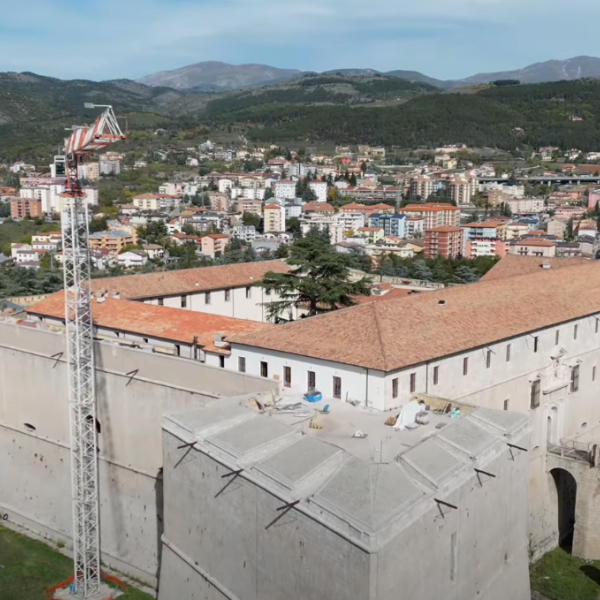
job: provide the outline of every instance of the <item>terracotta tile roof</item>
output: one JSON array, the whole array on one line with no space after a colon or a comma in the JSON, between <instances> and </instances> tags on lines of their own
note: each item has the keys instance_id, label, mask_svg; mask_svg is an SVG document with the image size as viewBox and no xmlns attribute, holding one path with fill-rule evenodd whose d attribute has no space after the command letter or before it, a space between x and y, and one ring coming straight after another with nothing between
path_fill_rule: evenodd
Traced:
<instances>
[{"instance_id":1,"label":"terracotta tile roof","mask_svg":"<svg viewBox=\"0 0 600 600\"><path fill-rule=\"evenodd\" d=\"M498 262L482 277L480 281L491 281L504 278L537 273L544 270L542 265L550 265L549 271L554 271L558 269L575 267L584 264L589 264L588 260L577 258L549 258L531 257L507 255Z\"/></svg>"},{"instance_id":2,"label":"terracotta tile roof","mask_svg":"<svg viewBox=\"0 0 600 600\"><path fill-rule=\"evenodd\" d=\"M373 302L234 338L231 343L267 349L388 372L490 344L560 323L600 312L600 264L594 260L566 270L558 269L444 289L384 302ZM440 300L446 301L444 306L439 305Z\"/></svg>"},{"instance_id":3,"label":"terracotta tile roof","mask_svg":"<svg viewBox=\"0 0 600 600\"><path fill-rule=\"evenodd\" d=\"M522 246L543 247L552 247L557 246L555 242L548 240L534 238L525 239L520 241L515 244L515 246Z\"/></svg>"},{"instance_id":4,"label":"terracotta tile roof","mask_svg":"<svg viewBox=\"0 0 600 600\"><path fill-rule=\"evenodd\" d=\"M220 266L141 274L92 280L92 289L96 294L106 290L110 296L118 292L123 299L137 299L152 298L190 293L197 293L213 290L249 286L261 280L267 272L287 272L290 268L281 260L235 264Z\"/></svg>"},{"instance_id":5,"label":"terracotta tile roof","mask_svg":"<svg viewBox=\"0 0 600 600\"><path fill-rule=\"evenodd\" d=\"M450 204L415 204L411 205L408 205L402 208L400 212L426 212L449 211L456 211L459 209L455 206Z\"/></svg>"},{"instance_id":6,"label":"terracotta tile roof","mask_svg":"<svg viewBox=\"0 0 600 600\"><path fill-rule=\"evenodd\" d=\"M93 321L96 325L118 331L126 332L144 337L161 339L177 343L192 344L195 336L197 336L199 345L210 351L230 353L228 349L214 347L214 334L221 333L224 337L235 334L245 334L276 326L270 324L178 309L122 300L108 298L100 303L94 300L92 304L92 313ZM64 320L64 292L60 291L27 309L28 313Z\"/></svg>"},{"instance_id":7,"label":"terracotta tile roof","mask_svg":"<svg viewBox=\"0 0 600 600\"><path fill-rule=\"evenodd\" d=\"M441 227L437 227L426 230L426 234L432 232L447 233L451 233L462 232L462 228L458 227L448 226L439 226Z\"/></svg>"},{"instance_id":8,"label":"terracotta tile roof","mask_svg":"<svg viewBox=\"0 0 600 600\"><path fill-rule=\"evenodd\" d=\"M494 221L483 221L485 222L477 223L470 223L463 226L465 228L496 228L502 225L498 222Z\"/></svg>"},{"instance_id":9,"label":"terracotta tile roof","mask_svg":"<svg viewBox=\"0 0 600 600\"><path fill-rule=\"evenodd\" d=\"M264 209L279 209L283 208L279 205L275 204L269 204L265 206Z\"/></svg>"}]
</instances>

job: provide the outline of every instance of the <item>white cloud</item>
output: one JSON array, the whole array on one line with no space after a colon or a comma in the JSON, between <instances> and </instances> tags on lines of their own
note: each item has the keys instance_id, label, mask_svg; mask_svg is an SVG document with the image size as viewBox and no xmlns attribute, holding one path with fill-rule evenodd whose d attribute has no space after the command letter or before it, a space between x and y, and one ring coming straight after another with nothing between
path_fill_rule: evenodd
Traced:
<instances>
[{"instance_id":1,"label":"white cloud","mask_svg":"<svg viewBox=\"0 0 600 600\"><path fill-rule=\"evenodd\" d=\"M0 25L0 70L29 70L57 76L95 78L134 77L203 60L223 60L233 62L265 62L276 66L315 69L355 66L385 69L403 68L424 70L438 76L460 76L476 71L518 67L532 61L548 59L559 47L562 57L593 52L594 24L600 15L600 4L595 0L571 0L567 9L557 0L376 0L305 0L299 3L267 0L110 0L81 2L76 10L70 0L30 0L27 11L4 11L4 19Z\"/></svg>"}]
</instances>

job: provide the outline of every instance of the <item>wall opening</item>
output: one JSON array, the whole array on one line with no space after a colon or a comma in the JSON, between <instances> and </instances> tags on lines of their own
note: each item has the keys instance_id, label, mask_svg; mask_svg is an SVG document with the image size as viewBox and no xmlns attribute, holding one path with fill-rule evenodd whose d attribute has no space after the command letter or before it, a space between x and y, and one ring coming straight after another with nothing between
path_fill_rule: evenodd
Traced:
<instances>
[{"instance_id":1,"label":"wall opening","mask_svg":"<svg viewBox=\"0 0 600 600\"><path fill-rule=\"evenodd\" d=\"M558 542L560 547L570 553L572 551L575 522L576 506L577 484L572 474L562 468L552 469L551 474L556 488L558 523Z\"/></svg>"},{"instance_id":2,"label":"wall opening","mask_svg":"<svg viewBox=\"0 0 600 600\"><path fill-rule=\"evenodd\" d=\"M34 432L36 431L36 427L29 423L24 423L25 428L30 432Z\"/></svg>"},{"instance_id":3,"label":"wall opening","mask_svg":"<svg viewBox=\"0 0 600 600\"><path fill-rule=\"evenodd\" d=\"M550 413L547 418L547 429L546 434L547 440L547 444L558 445L558 434L557 436L558 428L558 411L557 407L552 407Z\"/></svg>"}]
</instances>

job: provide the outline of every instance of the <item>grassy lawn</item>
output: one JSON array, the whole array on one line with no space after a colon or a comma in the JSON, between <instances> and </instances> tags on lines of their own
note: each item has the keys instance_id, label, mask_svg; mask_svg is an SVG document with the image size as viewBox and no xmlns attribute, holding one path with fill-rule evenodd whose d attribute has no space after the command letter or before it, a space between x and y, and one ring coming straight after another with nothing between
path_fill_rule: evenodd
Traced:
<instances>
[{"instance_id":1,"label":"grassy lawn","mask_svg":"<svg viewBox=\"0 0 600 600\"><path fill-rule=\"evenodd\" d=\"M586 561L572 556L562 549L557 548L546 555L537 563L530 568L531 583L532 589L546 596L552 600L597 600L600 596L600 561Z\"/></svg>"},{"instance_id":2,"label":"grassy lawn","mask_svg":"<svg viewBox=\"0 0 600 600\"><path fill-rule=\"evenodd\" d=\"M49 586L59 583L67 578L72 574L73 564L71 559L43 543L26 537L0 526L0 600L46 600L45 589ZM125 600L151 600L151 596L129 586L124 595L119 597Z\"/></svg>"}]
</instances>

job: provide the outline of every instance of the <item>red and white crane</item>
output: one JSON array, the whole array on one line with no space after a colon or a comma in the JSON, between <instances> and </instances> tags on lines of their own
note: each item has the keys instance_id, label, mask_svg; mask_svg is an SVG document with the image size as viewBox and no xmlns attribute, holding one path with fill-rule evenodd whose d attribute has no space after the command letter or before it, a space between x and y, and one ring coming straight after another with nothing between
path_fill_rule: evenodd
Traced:
<instances>
[{"instance_id":1,"label":"red and white crane","mask_svg":"<svg viewBox=\"0 0 600 600\"><path fill-rule=\"evenodd\" d=\"M70 417L72 485L74 572L72 591L75 597L85 599L97 597L101 587L99 521L98 471L94 362L90 280L89 223L87 206L78 175L78 168L87 156L105 148L116 141L125 139L111 106L101 106L86 104L86 108L105 108L103 112L92 126L77 127L65 142L66 190L62 195L62 211L61 220L65 292L65 316L67 340Z\"/></svg>"}]
</instances>

